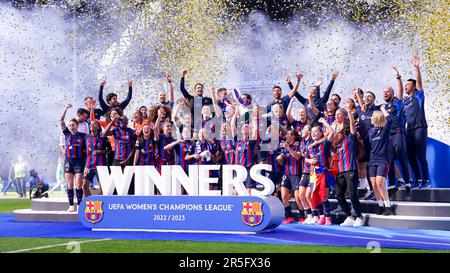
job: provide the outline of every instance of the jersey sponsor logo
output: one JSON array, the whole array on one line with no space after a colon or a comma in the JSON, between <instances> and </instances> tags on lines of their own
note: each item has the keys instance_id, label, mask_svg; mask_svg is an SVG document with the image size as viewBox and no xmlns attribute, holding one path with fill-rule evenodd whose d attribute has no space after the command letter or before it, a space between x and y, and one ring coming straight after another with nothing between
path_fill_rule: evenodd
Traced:
<instances>
[{"instance_id":1,"label":"jersey sponsor logo","mask_svg":"<svg viewBox=\"0 0 450 273\"><path fill-rule=\"evenodd\" d=\"M256 226L262 223L264 215L262 209L262 202L242 202L242 205L241 218L244 223L249 226Z\"/></svg>"},{"instance_id":2,"label":"jersey sponsor logo","mask_svg":"<svg viewBox=\"0 0 450 273\"><path fill-rule=\"evenodd\" d=\"M103 201L90 200L86 202L86 207L84 212L85 216L85 219L89 222L93 224L100 222L103 218L103 209L102 207Z\"/></svg>"}]
</instances>

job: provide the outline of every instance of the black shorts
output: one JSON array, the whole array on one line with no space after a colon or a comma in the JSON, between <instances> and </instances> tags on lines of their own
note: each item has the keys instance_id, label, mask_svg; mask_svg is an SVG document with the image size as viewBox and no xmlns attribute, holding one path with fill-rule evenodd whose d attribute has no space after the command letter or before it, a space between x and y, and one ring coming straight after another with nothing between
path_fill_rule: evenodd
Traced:
<instances>
[{"instance_id":1,"label":"black shorts","mask_svg":"<svg viewBox=\"0 0 450 273\"><path fill-rule=\"evenodd\" d=\"M369 162L370 158L370 142L367 138L363 140L364 145L363 147L359 147L357 148L362 148L364 149L363 156L359 161L360 162Z\"/></svg>"},{"instance_id":2,"label":"black shorts","mask_svg":"<svg viewBox=\"0 0 450 273\"><path fill-rule=\"evenodd\" d=\"M298 187L300 183L300 179L299 176L295 175L288 175L290 176L283 175L283 178L281 184L282 187L285 187L289 189L294 191L298 190Z\"/></svg>"},{"instance_id":3,"label":"black shorts","mask_svg":"<svg viewBox=\"0 0 450 273\"><path fill-rule=\"evenodd\" d=\"M265 173L266 177L267 177L275 184L273 185L277 185L281 183L282 179L282 174L278 172L267 172Z\"/></svg>"},{"instance_id":4,"label":"black shorts","mask_svg":"<svg viewBox=\"0 0 450 273\"><path fill-rule=\"evenodd\" d=\"M369 162L369 164L367 166L367 174L369 178L378 176L387 177L387 176L389 172L389 162L387 161L383 162Z\"/></svg>"},{"instance_id":5,"label":"black shorts","mask_svg":"<svg viewBox=\"0 0 450 273\"><path fill-rule=\"evenodd\" d=\"M65 173L69 173L74 174L79 173L83 173L84 169L84 160L79 158L66 158L65 163Z\"/></svg>"},{"instance_id":6,"label":"black shorts","mask_svg":"<svg viewBox=\"0 0 450 273\"><path fill-rule=\"evenodd\" d=\"M304 187L308 187L310 182L310 174L304 173L301 178L300 185L298 186Z\"/></svg>"},{"instance_id":7,"label":"black shorts","mask_svg":"<svg viewBox=\"0 0 450 273\"><path fill-rule=\"evenodd\" d=\"M252 178L251 180L250 172L250 168L246 168L247 170L247 177L244 182L244 184L247 189L252 188L256 188L256 183Z\"/></svg>"},{"instance_id":8,"label":"black shorts","mask_svg":"<svg viewBox=\"0 0 450 273\"><path fill-rule=\"evenodd\" d=\"M84 173L84 174L83 178L91 182L93 181L94 177L97 177L98 180L98 174L96 168L85 168Z\"/></svg>"}]
</instances>

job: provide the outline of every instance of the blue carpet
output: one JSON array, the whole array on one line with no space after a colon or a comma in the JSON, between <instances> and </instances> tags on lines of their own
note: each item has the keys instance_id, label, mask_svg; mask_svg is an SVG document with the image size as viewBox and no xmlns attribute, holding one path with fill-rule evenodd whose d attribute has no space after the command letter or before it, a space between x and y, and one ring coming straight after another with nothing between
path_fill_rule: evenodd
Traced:
<instances>
[{"instance_id":1,"label":"blue carpet","mask_svg":"<svg viewBox=\"0 0 450 273\"><path fill-rule=\"evenodd\" d=\"M127 240L169 240L217 242L252 243L298 245L319 245L365 247L369 244L378 245L382 248L404 248L438 250L450 250L450 231L389 229L372 227L352 228L344 228L337 225L329 226L313 226L293 224L287 225L282 225L272 232L254 235L206 234L202 233L194 233L190 234L182 233L138 232L117 232L91 231L79 223L22 222L14 222L11 214L0 214L0 237L30 237L53 238L107 238Z\"/></svg>"}]
</instances>

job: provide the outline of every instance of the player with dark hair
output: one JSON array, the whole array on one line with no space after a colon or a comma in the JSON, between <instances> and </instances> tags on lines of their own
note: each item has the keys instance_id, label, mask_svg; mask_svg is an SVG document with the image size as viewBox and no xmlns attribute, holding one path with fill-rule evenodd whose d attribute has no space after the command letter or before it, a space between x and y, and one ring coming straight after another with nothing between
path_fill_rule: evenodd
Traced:
<instances>
[{"instance_id":1,"label":"player with dark hair","mask_svg":"<svg viewBox=\"0 0 450 273\"><path fill-rule=\"evenodd\" d=\"M302 213L300 213L300 218L305 218L303 208L298 193L298 186L300 182L300 176L299 178L301 163L301 155L300 148L298 144L299 136L297 132L291 129L286 132L285 141L280 143L280 153L277 159L279 165L284 166L283 177L281 184L281 189L282 199L285 211L285 217L282 223L286 224L294 222L294 218L293 218L290 204L291 190L293 193L298 207Z\"/></svg>"},{"instance_id":2,"label":"player with dark hair","mask_svg":"<svg viewBox=\"0 0 450 273\"><path fill-rule=\"evenodd\" d=\"M361 212L361 207L358 196L358 169L356 155L357 142L356 137L356 127L353 115L350 108L345 109L339 108L336 112L336 120L334 124L333 123L335 134L332 145L332 149L337 153L338 159L338 173L336 177L336 198L338 201L340 206L347 217L341 226L350 226L359 227L364 225ZM355 211L357 218L353 218L350 208L346 200L345 195L346 191L350 193L350 197L351 203Z\"/></svg>"},{"instance_id":3,"label":"player with dark hair","mask_svg":"<svg viewBox=\"0 0 450 273\"><path fill-rule=\"evenodd\" d=\"M244 184L248 191L249 195L251 195L251 189L256 187L256 183L250 176L250 169L256 162L256 151L258 146L258 125L256 119L252 119L252 125L248 124L242 124L240 132L241 132L241 136L237 138L236 145L236 149L235 153L236 157L235 164L243 166L247 169L248 175L244 183ZM239 111L236 111L231 122L231 127L236 127L236 121ZM237 131L232 131L233 133L237 133ZM231 137L236 137L236 134ZM251 130L251 136L249 135Z\"/></svg>"},{"instance_id":4,"label":"player with dark hair","mask_svg":"<svg viewBox=\"0 0 450 273\"><path fill-rule=\"evenodd\" d=\"M335 104L336 108L339 108L340 107L341 97L337 94L333 94L331 95L331 99Z\"/></svg>"},{"instance_id":5,"label":"player with dark hair","mask_svg":"<svg viewBox=\"0 0 450 273\"><path fill-rule=\"evenodd\" d=\"M188 155L190 151L192 146L194 145L194 141L192 140L192 136L190 127L185 126L187 127L183 127L183 130L179 139L164 146L164 150L168 151L169 150L174 150L176 155L177 161L177 165L180 165L186 173L189 173L189 165L193 164L192 160L186 160L186 156Z\"/></svg>"},{"instance_id":6,"label":"player with dark hair","mask_svg":"<svg viewBox=\"0 0 450 273\"><path fill-rule=\"evenodd\" d=\"M84 196L86 197L91 195L90 188L90 183L93 183L94 176L97 176L97 180L99 181L99 195L103 194L102 193L102 188L100 182L98 179L97 169L96 171L97 166L107 166L107 161L106 156L111 150L111 146L106 136L101 136L101 128L97 120L94 120L90 125L90 134L86 135L85 140L86 150L87 154L83 180L83 186Z\"/></svg>"},{"instance_id":7,"label":"player with dark hair","mask_svg":"<svg viewBox=\"0 0 450 273\"><path fill-rule=\"evenodd\" d=\"M78 122L78 131L81 133L88 134L89 132L89 124L87 121L87 120L89 116L89 111L83 108L79 108L77 111L76 116L76 118Z\"/></svg>"},{"instance_id":8,"label":"player with dark hair","mask_svg":"<svg viewBox=\"0 0 450 273\"><path fill-rule=\"evenodd\" d=\"M120 117L116 115L115 119L110 122L105 130L101 135L108 136L114 136L115 147L114 158L112 166L121 166L123 170L127 165L133 165L132 157L133 158L135 148L134 147L136 139L136 134L133 129L128 127L128 118L125 116ZM134 180L132 180L127 194L134 194ZM111 128L116 122L117 126L113 129Z\"/></svg>"},{"instance_id":9,"label":"player with dark hair","mask_svg":"<svg viewBox=\"0 0 450 273\"><path fill-rule=\"evenodd\" d=\"M312 221L311 199L311 195L306 194L308 187L310 183L310 176L311 168L309 163L305 160L308 147L313 144L314 141L311 137L311 124L307 124L303 126L301 133L300 151L302 155L301 170L302 173L299 185L298 195L303 208L305 213L305 218L300 217L299 224L308 223ZM328 224L328 222L325 223Z\"/></svg>"},{"instance_id":10,"label":"player with dark hair","mask_svg":"<svg viewBox=\"0 0 450 273\"><path fill-rule=\"evenodd\" d=\"M318 185L318 183L311 180L313 173L314 176L322 174L328 176L328 169L330 165L329 161L331 142L334 136L334 132L331 127L324 118L321 118L317 121L323 125L321 126L317 125L312 128L311 133L312 138L314 141L307 150L305 157L306 163L310 164L311 169L310 182L308 189L307 187L306 195L314 195L313 193L317 190L320 196L320 191L326 191L326 193L322 200L321 199L324 209L325 215L319 216L318 207L320 206L314 204L314 196L312 196L311 203L312 213L314 217L309 220L306 224L331 224L330 205L327 196L328 196L329 182L329 178L325 179L325 185ZM329 132L324 140L324 134L322 126L326 128L327 132Z\"/></svg>"},{"instance_id":11,"label":"player with dark hair","mask_svg":"<svg viewBox=\"0 0 450 273\"><path fill-rule=\"evenodd\" d=\"M149 119L148 118L148 108L144 105L140 107L139 110L141 112L143 120Z\"/></svg>"},{"instance_id":12,"label":"player with dark hair","mask_svg":"<svg viewBox=\"0 0 450 273\"><path fill-rule=\"evenodd\" d=\"M157 160L159 156L158 151L159 130L152 124L147 120L143 122L142 133L137 139L135 146L135 151L133 163L134 166L139 165L148 165L157 166Z\"/></svg>"},{"instance_id":13,"label":"player with dark hair","mask_svg":"<svg viewBox=\"0 0 450 273\"><path fill-rule=\"evenodd\" d=\"M175 153L173 149L163 149L169 144L175 142L175 140L173 136L172 135L172 123L169 121L164 121L162 128L163 133L161 134L160 135L158 146L159 152L159 159L160 165L175 165ZM157 121L154 126L157 128L162 117L162 115L159 115Z\"/></svg>"},{"instance_id":14,"label":"player with dark hair","mask_svg":"<svg viewBox=\"0 0 450 273\"><path fill-rule=\"evenodd\" d=\"M216 152L213 146L209 140L209 130L205 128L201 128L198 133L198 140L190 147L189 154L185 156L185 160L195 160L195 165L209 165L213 162Z\"/></svg>"}]
</instances>

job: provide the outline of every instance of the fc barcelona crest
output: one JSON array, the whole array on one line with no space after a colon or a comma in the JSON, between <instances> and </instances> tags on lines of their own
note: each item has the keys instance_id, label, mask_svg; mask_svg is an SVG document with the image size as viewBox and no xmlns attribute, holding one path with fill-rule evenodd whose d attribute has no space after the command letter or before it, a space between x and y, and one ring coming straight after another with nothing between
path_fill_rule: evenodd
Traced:
<instances>
[{"instance_id":1,"label":"fc barcelona crest","mask_svg":"<svg viewBox=\"0 0 450 273\"><path fill-rule=\"evenodd\" d=\"M86 207L84 212L85 214L85 218L88 222L93 223L93 224L101 221L103 216L103 212L102 205L103 201L93 201L89 200L87 201L86 202Z\"/></svg>"},{"instance_id":2,"label":"fc barcelona crest","mask_svg":"<svg viewBox=\"0 0 450 273\"><path fill-rule=\"evenodd\" d=\"M262 202L242 202L242 206L241 217L242 220L245 224L253 227L258 225L262 222L264 215L262 209Z\"/></svg>"}]
</instances>

